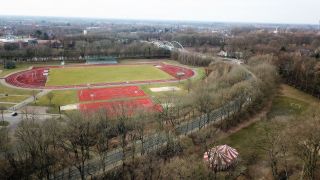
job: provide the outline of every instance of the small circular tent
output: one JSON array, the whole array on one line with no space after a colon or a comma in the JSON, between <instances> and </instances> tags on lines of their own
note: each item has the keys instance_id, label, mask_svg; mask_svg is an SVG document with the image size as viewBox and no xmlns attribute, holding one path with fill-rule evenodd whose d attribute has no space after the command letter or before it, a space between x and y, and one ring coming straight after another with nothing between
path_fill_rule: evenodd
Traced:
<instances>
[{"instance_id":1,"label":"small circular tent","mask_svg":"<svg viewBox=\"0 0 320 180\"><path fill-rule=\"evenodd\" d=\"M238 157L238 153L236 149L229 147L231 146L225 145L220 145L211 149L207 152L204 153L204 160L209 166L211 168L215 171L220 171L227 170L228 168L233 166L236 162Z\"/></svg>"}]
</instances>

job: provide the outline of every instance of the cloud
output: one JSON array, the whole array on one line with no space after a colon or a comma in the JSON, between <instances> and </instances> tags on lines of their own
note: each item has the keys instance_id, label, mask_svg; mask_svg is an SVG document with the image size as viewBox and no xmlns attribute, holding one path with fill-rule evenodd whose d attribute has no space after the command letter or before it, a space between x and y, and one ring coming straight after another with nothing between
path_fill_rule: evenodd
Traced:
<instances>
[{"instance_id":1,"label":"cloud","mask_svg":"<svg viewBox=\"0 0 320 180\"><path fill-rule=\"evenodd\" d=\"M317 23L320 18L320 13L317 9L320 5L320 0L270 0L266 1L256 0L27 0L5 0L1 3L0 10L0 14L6 15L61 16L84 17L92 17L130 19L148 19L183 20L218 21L254 22L297 23Z\"/></svg>"}]
</instances>

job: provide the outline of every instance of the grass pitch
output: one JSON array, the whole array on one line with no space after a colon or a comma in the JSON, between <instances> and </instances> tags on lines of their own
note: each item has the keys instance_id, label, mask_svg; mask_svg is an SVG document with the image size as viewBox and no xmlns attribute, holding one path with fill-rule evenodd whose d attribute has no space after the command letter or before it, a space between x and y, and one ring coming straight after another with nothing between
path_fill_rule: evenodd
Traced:
<instances>
[{"instance_id":1,"label":"grass pitch","mask_svg":"<svg viewBox=\"0 0 320 180\"><path fill-rule=\"evenodd\" d=\"M80 67L76 67L54 68L50 69L50 73L47 81L45 86L52 86L75 85L99 83L113 83L117 82L138 81L159 80L163 80L172 79L173 77L161 70L157 68L152 65L119 65L117 66L100 66Z\"/></svg>"}]
</instances>

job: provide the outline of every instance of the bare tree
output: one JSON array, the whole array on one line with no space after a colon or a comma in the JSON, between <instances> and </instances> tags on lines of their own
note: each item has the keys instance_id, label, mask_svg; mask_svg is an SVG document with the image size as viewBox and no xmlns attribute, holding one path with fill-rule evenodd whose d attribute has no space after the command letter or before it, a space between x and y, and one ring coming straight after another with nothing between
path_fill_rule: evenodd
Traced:
<instances>
[{"instance_id":1,"label":"bare tree","mask_svg":"<svg viewBox=\"0 0 320 180\"><path fill-rule=\"evenodd\" d=\"M270 125L271 124L266 125L266 123L263 127L262 132L263 136L255 143L254 147L265 152L267 155L269 163L272 173L274 179L279 179L279 170L280 162L282 158L281 156L286 154L286 152L282 152L288 149L284 148L283 140L284 136L281 133L281 129L280 125L274 122L274 124Z\"/></svg>"},{"instance_id":2,"label":"bare tree","mask_svg":"<svg viewBox=\"0 0 320 180\"><path fill-rule=\"evenodd\" d=\"M309 115L304 116L300 121L294 128L293 134L291 136L294 140L293 145L295 153L303 162L303 174L305 179L316 179L315 173L318 167L320 147L320 117L319 112L317 107L311 109L313 110L308 112ZM303 121L305 123L300 123Z\"/></svg>"},{"instance_id":3,"label":"bare tree","mask_svg":"<svg viewBox=\"0 0 320 180\"><path fill-rule=\"evenodd\" d=\"M119 103L121 104L114 105L113 110L114 108L114 112L116 112L116 119L117 123L116 126L119 136L120 134L122 152L123 156L122 157L122 162L123 162L122 167L122 171L123 173L126 165L125 163L126 153L126 148L128 143L127 140L127 136L130 130L131 130L131 126L130 122L132 115L129 114L134 112L131 111L135 108L129 108L123 103Z\"/></svg>"},{"instance_id":4,"label":"bare tree","mask_svg":"<svg viewBox=\"0 0 320 180\"><path fill-rule=\"evenodd\" d=\"M0 109L2 121L4 124L4 111L8 109L4 106L0 106Z\"/></svg>"},{"instance_id":5,"label":"bare tree","mask_svg":"<svg viewBox=\"0 0 320 180\"><path fill-rule=\"evenodd\" d=\"M49 92L46 96L46 97L49 101L49 105L53 104L52 103L52 101L54 97L54 93L53 92Z\"/></svg>"},{"instance_id":6,"label":"bare tree","mask_svg":"<svg viewBox=\"0 0 320 180\"><path fill-rule=\"evenodd\" d=\"M193 86L192 80L191 79L187 79L186 86L188 92L189 94Z\"/></svg>"},{"instance_id":7,"label":"bare tree","mask_svg":"<svg viewBox=\"0 0 320 180\"><path fill-rule=\"evenodd\" d=\"M105 173L106 167L106 163L107 153L109 149L109 145L110 131L112 127L111 121L107 112L103 109L101 109L101 110L97 112L97 117L96 117L98 121L97 128L98 129L97 140L96 149L99 155L101 163L103 168L103 172Z\"/></svg>"},{"instance_id":8,"label":"bare tree","mask_svg":"<svg viewBox=\"0 0 320 180\"><path fill-rule=\"evenodd\" d=\"M85 169L86 163L90 158L90 153L92 150L91 148L95 146L97 142L97 121L88 114L84 114L79 112L75 113L68 114L68 120L66 125L66 129L64 130L63 139L61 139L61 145L64 149L67 154L68 154L71 164L77 168L81 175L81 179L85 180Z\"/></svg>"},{"instance_id":9,"label":"bare tree","mask_svg":"<svg viewBox=\"0 0 320 180\"><path fill-rule=\"evenodd\" d=\"M153 115L147 112L141 111L140 110L134 118L133 126L134 124L134 129L137 133L138 138L141 142L141 154L142 156L145 152L144 145L145 141L144 137L145 135L146 125L152 120L153 116Z\"/></svg>"},{"instance_id":10,"label":"bare tree","mask_svg":"<svg viewBox=\"0 0 320 180\"><path fill-rule=\"evenodd\" d=\"M204 115L205 119L204 123L206 124L209 122L210 118L210 114L214 107L213 95L212 95L207 83L202 83L204 84L200 84L198 88L194 90L193 94L195 106L198 111ZM203 125L199 124L199 128L202 128L202 126ZM198 121L201 122L203 121Z\"/></svg>"},{"instance_id":11,"label":"bare tree","mask_svg":"<svg viewBox=\"0 0 320 180\"><path fill-rule=\"evenodd\" d=\"M34 119L30 119L24 120L19 124L17 129L15 132L15 136L17 140L17 151L24 155L23 161L28 161L26 162L33 166L33 170L36 175L39 179L44 177L49 178L52 169L58 161L57 154L57 149L56 149L58 141L56 140L60 138L59 129L60 131L60 126L53 120L47 120L43 122L39 122L38 120L33 118Z\"/></svg>"},{"instance_id":12,"label":"bare tree","mask_svg":"<svg viewBox=\"0 0 320 180\"><path fill-rule=\"evenodd\" d=\"M36 103L37 100L37 96L36 98L37 94L35 90L32 90L32 94L33 100L36 105L37 101Z\"/></svg>"},{"instance_id":13,"label":"bare tree","mask_svg":"<svg viewBox=\"0 0 320 180\"><path fill-rule=\"evenodd\" d=\"M5 126L4 128L0 128L0 137L3 137L1 138L0 139L0 154L2 154L2 153L7 151L9 144L10 140L9 135L9 131Z\"/></svg>"}]
</instances>

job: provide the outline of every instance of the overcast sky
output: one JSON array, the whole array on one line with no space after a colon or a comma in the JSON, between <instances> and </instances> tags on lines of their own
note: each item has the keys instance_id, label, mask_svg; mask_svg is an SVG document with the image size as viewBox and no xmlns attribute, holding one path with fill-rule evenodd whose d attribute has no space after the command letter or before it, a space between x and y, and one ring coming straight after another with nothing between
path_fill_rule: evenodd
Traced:
<instances>
[{"instance_id":1,"label":"overcast sky","mask_svg":"<svg viewBox=\"0 0 320 180\"><path fill-rule=\"evenodd\" d=\"M43 16L83 17L113 18L120 19L140 19L163 20L184 20L207 21L240 22L258 22L281 23L293 23L316 24L320 21L320 0L0 0L0 15L20 15Z\"/></svg>"}]
</instances>

